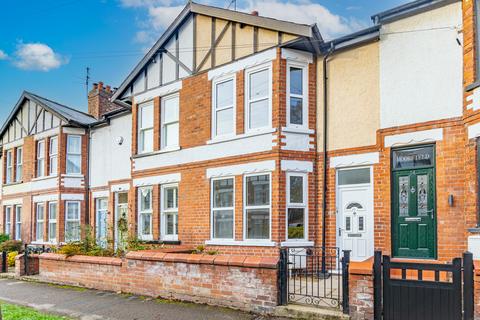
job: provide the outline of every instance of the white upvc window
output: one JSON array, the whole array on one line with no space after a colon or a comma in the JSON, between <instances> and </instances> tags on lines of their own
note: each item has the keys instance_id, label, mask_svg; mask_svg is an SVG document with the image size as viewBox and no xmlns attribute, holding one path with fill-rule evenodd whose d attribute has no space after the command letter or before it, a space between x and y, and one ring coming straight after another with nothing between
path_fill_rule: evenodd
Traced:
<instances>
[{"instance_id":1,"label":"white upvc window","mask_svg":"<svg viewBox=\"0 0 480 320\"><path fill-rule=\"evenodd\" d=\"M138 118L138 153L147 153L153 151L154 141L154 106L153 101L150 101L139 105L138 110L139 117Z\"/></svg>"},{"instance_id":2,"label":"white upvc window","mask_svg":"<svg viewBox=\"0 0 480 320\"><path fill-rule=\"evenodd\" d=\"M22 147L18 147L16 150L16 172L15 170L16 179L15 177L16 182L20 182L22 180L23 176L23 149Z\"/></svg>"},{"instance_id":3,"label":"white upvc window","mask_svg":"<svg viewBox=\"0 0 480 320\"><path fill-rule=\"evenodd\" d=\"M246 131L251 131L271 128L272 118L272 86L271 63L269 64L252 68L245 71L245 109L246 119L245 123Z\"/></svg>"},{"instance_id":4,"label":"white upvc window","mask_svg":"<svg viewBox=\"0 0 480 320\"><path fill-rule=\"evenodd\" d=\"M49 176L53 176L57 175L58 169L58 137L51 137L49 143Z\"/></svg>"},{"instance_id":5,"label":"white upvc window","mask_svg":"<svg viewBox=\"0 0 480 320\"><path fill-rule=\"evenodd\" d=\"M232 176L231 178L226 178L212 179L211 186L211 239L223 239L234 240L234 234L235 188L235 180Z\"/></svg>"},{"instance_id":6,"label":"white upvc window","mask_svg":"<svg viewBox=\"0 0 480 320\"><path fill-rule=\"evenodd\" d=\"M57 241L57 202L49 202L49 210L48 217L49 215L48 226L48 238L49 242L54 243L58 242Z\"/></svg>"},{"instance_id":7,"label":"white upvc window","mask_svg":"<svg viewBox=\"0 0 480 320\"><path fill-rule=\"evenodd\" d=\"M161 109L161 145L162 149L167 149L178 148L179 144L179 94L175 94L169 96L163 97L161 101L162 108Z\"/></svg>"},{"instance_id":8,"label":"white upvc window","mask_svg":"<svg viewBox=\"0 0 480 320\"><path fill-rule=\"evenodd\" d=\"M65 211L66 209L65 218L65 241L68 242L80 241L80 201L67 201L65 205Z\"/></svg>"},{"instance_id":9,"label":"white upvc window","mask_svg":"<svg viewBox=\"0 0 480 320\"><path fill-rule=\"evenodd\" d=\"M287 188L286 192L287 198L287 219L286 223L287 231L287 240L307 240L308 236L308 182L308 178L307 174L301 173L287 173Z\"/></svg>"},{"instance_id":10,"label":"white upvc window","mask_svg":"<svg viewBox=\"0 0 480 320\"><path fill-rule=\"evenodd\" d=\"M287 64L287 126L293 128L304 129L308 129L308 64L293 63L289 62Z\"/></svg>"},{"instance_id":11,"label":"white upvc window","mask_svg":"<svg viewBox=\"0 0 480 320\"><path fill-rule=\"evenodd\" d=\"M138 237L143 240L153 240L153 233L152 229L153 223L152 219L153 215L153 187L143 187L138 189L138 199L139 197L138 206Z\"/></svg>"},{"instance_id":12,"label":"white upvc window","mask_svg":"<svg viewBox=\"0 0 480 320\"><path fill-rule=\"evenodd\" d=\"M169 185L162 185L161 210L162 237L162 240L173 241L178 240L178 184L171 184Z\"/></svg>"},{"instance_id":13,"label":"white upvc window","mask_svg":"<svg viewBox=\"0 0 480 320\"><path fill-rule=\"evenodd\" d=\"M8 184L14 182L12 181L13 175L13 152L12 150L8 150L6 153L6 183Z\"/></svg>"},{"instance_id":14,"label":"white upvc window","mask_svg":"<svg viewBox=\"0 0 480 320\"><path fill-rule=\"evenodd\" d=\"M108 198L97 198L96 201L96 236L97 244L103 248L106 248L108 244L107 241L107 225L108 203Z\"/></svg>"},{"instance_id":15,"label":"white upvc window","mask_svg":"<svg viewBox=\"0 0 480 320\"><path fill-rule=\"evenodd\" d=\"M213 90L212 97L212 137L218 137L235 135L236 129L236 84L235 75L220 79L214 81L212 86Z\"/></svg>"},{"instance_id":16,"label":"white upvc window","mask_svg":"<svg viewBox=\"0 0 480 320\"><path fill-rule=\"evenodd\" d=\"M244 238L248 240L269 240L271 232L271 175L269 172L264 174L260 174L246 175L244 179Z\"/></svg>"},{"instance_id":17,"label":"white upvc window","mask_svg":"<svg viewBox=\"0 0 480 320\"><path fill-rule=\"evenodd\" d=\"M22 213L22 207L21 205L17 205L16 207L15 205L15 240L21 241L21 237Z\"/></svg>"},{"instance_id":18,"label":"white upvc window","mask_svg":"<svg viewBox=\"0 0 480 320\"><path fill-rule=\"evenodd\" d=\"M35 238L37 242L43 242L44 240L44 229L45 209L45 204L43 203L37 203L36 206L36 236Z\"/></svg>"},{"instance_id":19,"label":"white upvc window","mask_svg":"<svg viewBox=\"0 0 480 320\"><path fill-rule=\"evenodd\" d=\"M4 228L5 228L4 232L6 235L10 235L11 231L11 223L12 215L11 217L12 211L12 207L10 206L8 206L4 208L5 210L5 223Z\"/></svg>"},{"instance_id":20,"label":"white upvc window","mask_svg":"<svg viewBox=\"0 0 480 320\"><path fill-rule=\"evenodd\" d=\"M81 159L82 155L81 151L82 147L82 137L78 135L67 135L67 141L66 174L81 174Z\"/></svg>"},{"instance_id":21,"label":"white upvc window","mask_svg":"<svg viewBox=\"0 0 480 320\"><path fill-rule=\"evenodd\" d=\"M37 177L43 177L45 174L45 141L43 140L39 140L41 141L37 141Z\"/></svg>"}]
</instances>

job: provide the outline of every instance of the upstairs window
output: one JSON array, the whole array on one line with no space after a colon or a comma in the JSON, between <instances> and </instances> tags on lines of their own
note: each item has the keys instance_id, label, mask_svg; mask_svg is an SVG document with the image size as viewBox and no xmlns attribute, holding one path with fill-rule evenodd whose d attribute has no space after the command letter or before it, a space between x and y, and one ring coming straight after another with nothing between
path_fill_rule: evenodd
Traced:
<instances>
[{"instance_id":1,"label":"upstairs window","mask_svg":"<svg viewBox=\"0 0 480 320\"><path fill-rule=\"evenodd\" d=\"M246 71L246 92L245 96L246 120L246 127L247 131L271 127L271 71L270 67L253 68Z\"/></svg>"},{"instance_id":2,"label":"upstairs window","mask_svg":"<svg viewBox=\"0 0 480 320\"><path fill-rule=\"evenodd\" d=\"M67 160L66 171L67 174L81 174L81 136L73 135L68 135L67 140L67 155L66 162Z\"/></svg>"},{"instance_id":3,"label":"upstairs window","mask_svg":"<svg viewBox=\"0 0 480 320\"><path fill-rule=\"evenodd\" d=\"M45 141L43 140L37 142L37 177L43 177L45 174Z\"/></svg>"},{"instance_id":4,"label":"upstairs window","mask_svg":"<svg viewBox=\"0 0 480 320\"><path fill-rule=\"evenodd\" d=\"M213 83L213 99L212 103L213 107L212 124L212 136L216 137L232 135L235 133L235 100L236 96L235 89L235 80L234 76L227 79L220 80Z\"/></svg>"},{"instance_id":5,"label":"upstairs window","mask_svg":"<svg viewBox=\"0 0 480 320\"><path fill-rule=\"evenodd\" d=\"M308 128L308 100L307 98L308 86L307 65L288 64L287 67L287 126L295 128Z\"/></svg>"},{"instance_id":6,"label":"upstairs window","mask_svg":"<svg viewBox=\"0 0 480 320\"><path fill-rule=\"evenodd\" d=\"M13 173L13 154L12 150L8 150L6 153L6 182L7 184L12 183Z\"/></svg>"},{"instance_id":7,"label":"upstairs window","mask_svg":"<svg viewBox=\"0 0 480 320\"><path fill-rule=\"evenodd\" d=\"M162 99L161 121L162 137L162 149L169 148L174 148L179 146L179 95L172 95Z\"/></svg>"},{"instance_id":8,"label":"upstairs window","mask_svg":"<svg viewBox=\"0 0 480 320\"><path fill-rule=\"evenodd\" d=\"M23 176L23 149L24 148L20 147L16 149L16 168L15 173L16 177L15 178L16 182L20 182L22 180Z\"/></svg>"},{"instance_id":9,"label":"upstairs window","mask_svg":"<svg viewBox=\"0 0 480 320\"><path fill-rule=\"evenodd\" d=\"M154 109L153 102L147 102L139 106L139 114L138 149L138 153L147 153L153 151L154 131Z\"/></svg>"},{"instance_id":10,"label":"upstairs window","mask_svg":"<svg viewBox=\"0 0 480 320\"><path fill-rule=\"evenodd\" d=\"M51 139L50 137L49 148L49 165L50 163L49 170L49 175L53 176L57 175L58 165L58 138L56 137L52 137Z\"/></svg>"}]
</instances>

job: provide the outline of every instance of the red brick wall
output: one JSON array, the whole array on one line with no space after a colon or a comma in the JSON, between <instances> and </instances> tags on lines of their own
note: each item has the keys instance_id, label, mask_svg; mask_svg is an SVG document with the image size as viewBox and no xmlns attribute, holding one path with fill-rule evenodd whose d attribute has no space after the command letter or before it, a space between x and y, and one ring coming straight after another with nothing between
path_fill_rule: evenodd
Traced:
<instances>
[{"instance_id":1,"label":"red brick wall","mask_svg":"<svg viewBox=\"0 0 480 320\"><path fill-rule=\"evenodd\" d=\"M172 299L230 307L248 311L267 313L272 312L277 303L277 267L278 259L274 258L247 257L243 256L218 256L183 254L169 254L157 252L143 252L130 252L125 260L114 258L77 256L66 259L64 255L50 254L44 254L40 256L40 272L39 276L42 281L81 286L102 290L131 293L135 294Z\"/></svg>"}]
</instances>

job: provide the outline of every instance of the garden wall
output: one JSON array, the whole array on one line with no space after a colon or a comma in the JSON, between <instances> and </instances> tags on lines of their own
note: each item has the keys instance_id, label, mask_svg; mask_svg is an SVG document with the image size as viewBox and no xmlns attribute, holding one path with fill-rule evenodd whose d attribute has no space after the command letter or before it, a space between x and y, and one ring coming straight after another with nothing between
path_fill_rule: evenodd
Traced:
<instances>
[{"instance_id":1,"label":"garden wall","mask_svg":"<svg viewBox=\"0 0 480 320\"><path fill-rule=\"evenodd\" d=\"M277 272L278 258L264 257L208 255L164 253L151 251L138 251L128 253L125 259L105 257L75 256L67 258L63 255L50 253L40 254L39 277L43 281L79 286L101 290L130 293L140 295L230 307L243 310L264 313L271 313L277 304Z\"/></svg>"}]
</instances>

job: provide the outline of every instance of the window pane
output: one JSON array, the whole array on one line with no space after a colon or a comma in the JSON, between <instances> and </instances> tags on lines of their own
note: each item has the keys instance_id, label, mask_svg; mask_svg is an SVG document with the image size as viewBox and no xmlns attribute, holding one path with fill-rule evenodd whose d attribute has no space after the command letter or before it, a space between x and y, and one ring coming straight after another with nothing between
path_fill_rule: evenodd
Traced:
<instances>
[{"instance_id":1,"label":"window pane","mask_svg":"<svg viewBox=\"0 0 480 320\"><path fill-rule=\"evenodd\" d=\"M74 154L80 154L81 152L81 138L78 136L68 136L67 149L67 153Z\"/></svg>"},{"instance_id":2,"label":"window pane","mask_svg":"<svg viewBox=\"0 0 480 320\"><path fill-rule=\"evenodd\" d=\"M303 79L302 72L303 70L299 68L291 67L290 70L290 93L295 94L302 95L303 93Z\"/></svg>"},{"instance_id":3,"label":"window pane","mask_svg":"<svg viewBox=\"0 0 480 320\"><path fill-rule=\"evenodd\" d=\"M66 240L67 242L76 241L80 240L80 223L76 221L67 221L66 224L66 236L65 234Z\"/></svg>"},{"instance_id":4,"label":"window pane","mask_svg":"<svg viewBox=\"0 0 480 320\"><path fill-rule=\"evenodd\" d=\"M49 240L51 241L56 240L56 223L54 222L50 222L49 225Z\"/></svg>"},{"instance_id":5,"label":"window pane","mask_svg":"<svg viewBox=\"0 0 480 320\"><path fill-rule=\"evenodd\" d=\"M151 233L151 225L152 215L149 213L144 213L140 215L142 219L141 224L141 229L142 235L150 235Z\"/></svg>"},{"instance_id":6,"label":"window pane","mask_svg":"<svg viewBox=\"0 0 480 320\"><path fill-rule=\"evenodd\" d=\"M250 100L255 99L256 99L268 96L268 88L269 90L268 81L268 75L269 71L267 70L264 70L253 73L250 74Z\"/></svg>"},{"instance_id":7,"label":"window pane","mask_svg":"<svg viewBox=\"0 0 480 320\"><path fill-rule=\"evenodd\" d=\"M269 205L270 203L269 177L270 175L261 175L257 176L250 176L246 178L247 188L247 205L250 206Z\"/></svg>"},{"instance_id":8,"label":"window pane","mask_svg":"<svg viewBox=\"0 0 480 320\"><path fill-rule=\"evenodd\" d=\"M179 135L179 126L178 121L177 123L169 124L165 126L165 147L170 146L178 146L179 142L178 133Z\"/></svg>"},{"instance_id":9,"label":"window pane","mask_svg":"<svg viewBox=\"0 0 480 320\"><path fill-rule=\"evenodd\" d=\"M150 130L145 130L141 132L141 136L140 140L141 146L141 152L148 152L153 151L153 129L148 129Z\"/></svg>"},{"instance_id":10,"label":"window pane","mask_svg":"<svg viewBox=\"0 0 480 320\"><path fill-rule=\"evenodd\" d=\"M140 108L141 112L140 119L140 129L150 128L153 127L153 113L154 107L152 103L147 103L149 104L142 105Z\"/></svg>"},{"instance_id":11,"label":"window pane","mask_svg":"<svg viewBox=\"0 0 480 320\"><path fill-rule=\"evenodd\" d=\"M291 239L303 239L304 237L304 209L302 208L289 208L288 211L288 238Z\"/></svg>"},{"instance_id":12,"label":"window pane","mask_svg":"<svg viewBox=\"0 0 480 320\"><path fill-rule=\"evenodd\" d=\"M290 176L290 203L302 203L304 202L303 193L303 177L301 176Z\"/></svg>"},{"instance_id":13,"label":"window pane","mask_svg":"<svg viewBox=\"0 0 480 320\"><path fill-rule=\"evenodd\" d=\"M221 210L217 211L214 211L213 215L214 223L214 238L231 239L233 238L233 210Z\"/></svg>"},{"instance_id":14,"label":"window pane","mask_svg":"<svg viewBox=\"0 0 480 320\"><path fill-rule=\"evenodd\" d=\"M217 111L216 116L216 135L222 135L229 134L233 133L233 108L230 108L219 111Z\"/></svg>"},{"instance_id":15,"label":"window pane","mask_svg":"<svg viewBox=\"0 0 480 320\"><path fill-rule=\"evenodd\" d=\"M174 209L178 207L177 196L178 189L179 188L175 187L164 188L164 200L165 204L164 205L165 209Z\"/></svg>"},{"instance_id":16,"label":"window pane","mask_svg":"<svg viewBox=\"0 0 480 320\"><path fill-rule=\"evenodd\" d=\"M152 208L152 189L150 188L144 188L140 189L140 210L143 211L151 210Z\"/></svg>"},{"instance_id":17,"label":"window pane","mask_svg":"<svg viewBox=\"0 0 480 320\"><path fill-rule=\"evenodd\" d=\"M81 173L81 156L79 155L67 155L67 172L68 174Z\"/></svg>"},{"instance_id":18,"label":"window pane","mask_svg":"<svg viewBox=\"0 0 480 320\"><path fill-rule=\"evenodd\" d=\"M339 185L356 184L366 183L370 183L370 168L363 168L359 169L355 169L343 170L338 171L338 181Z\"/></svg>"},{"instance_id":19,"label":"window pane","mask_svg":"<svg viewBox=\"0 0 480 320\"><path fill-rule=\"evenodd\" d=\"M50 152L51 156L53 154L57 154L58 152L58 147L57 138L51 138L50 141Z\"/></svg>"},{"instance_id":20,"label":"window pane","mask_svg":"<svg viewBox=\"0 0 480 320\"><path fill-rule=\"evenodd\" d=\"M293 124L302 125L303 123L303 100L304 99L291 97L290 100L290 123Z\"/></svg>"},{"instance_id":21,"label":"window pane","mask_svg":"<svg viewBox=\"0 0 480 320\"><path fill-rule=\"evenodd\" d=\"M57 216L57 207L56 203L50 203L49 206L49 220L56 220Z\"/></svg>"},{"instance_id":22,"label":"window pane","mask_svg":"<svg viewBox=\"0 0 480 320\"><path fill-rule=\"evenodd\" d=\"M269 209L248 209L246 213L247 217L247 239L269 239Z\"/></svg>"},{"instance_id":23,"label":"window pane","mask_svg":"<svg viewBox=\"0 0 480 320\"><path fill-rule=\"evenodd\" d=\"M73 202L67 204L67 220L79 220L79 203Z\"/></svg>"},{"instance_id":24,"label":"window pane","mask_svg":"<svg viewBox=\"0 0 480 320\"><path fill-rule=\"evenodd\" d=\"M50 175L54 175L57 174L58 160L57 156L54 156L50 158Z\"/></svg>"},{"instance_id":25,"label":"window pane","mask_svg":"<svg viewBox=\"0 0 480 320\"><path fill-rule=\"evenodd\" d=\"M163 118L164 116L164 123L176 122L179 118L179 110L178 105L179 107L179 101L178 96L174 98L166 99L164 103Z\"/></svg>"},{"instance_id":26,"label":"window pane","mask_svg":"<svg viewBox=\"0 0 480 320\"><path fill-rule=\"evenodd\" d=\"M261 100L256 102L250 103L249 118L250 128L255 129L253 128L258 128L265 127L268 125L269 121L269 108L268 104L270 100L266 99L265 100Z\"/></svg>"},{"instance_id":27,"label":"window pane","mask_svg":"<svg viewBox=\"0 0 480 320\"><path fill-rule=\"evenodd\" d=\"M169 213L167 214L166 215L166 235L176 235L177 233L178 228L177 219L177 214L175 213Z\"/></svg>"},{"instance_id":28,"label":"window pane","mask_svg":"<svg viewBox=\"0 0 480 320\"><path fill-rule=\"evenodd\" d=\"M41 142L38 142L37 149L37 159L44 158L45 152L45 146L43 141L39 141Z\"/></svg>"},{"instance_id":29,"label":"window pane","mask_svg":"<svg viewBox=\"0 0 480 320\"><path fill-rule=\"evenodd\" d=\"M224 179L218 180L213 181L213 204L214 208L233 207L233 189L234 191L233 183L233 179Z\"/></svg>"},{"instance_id":30,"label":"window pane","mask_svg":"<svg viewBox=\"0 0 480 320\"><path fill-rule=\"evenodd\" d=\"M233 101L234 97L233 92L233 80L229 80L218 84L216 86L216 107L219 108L233 105Z\"/></svg>"}]
</instances>

